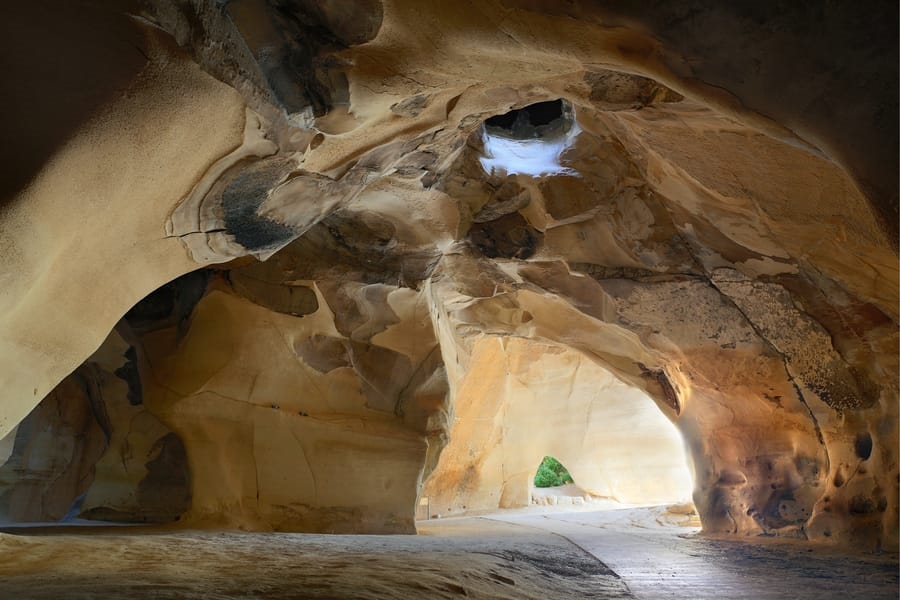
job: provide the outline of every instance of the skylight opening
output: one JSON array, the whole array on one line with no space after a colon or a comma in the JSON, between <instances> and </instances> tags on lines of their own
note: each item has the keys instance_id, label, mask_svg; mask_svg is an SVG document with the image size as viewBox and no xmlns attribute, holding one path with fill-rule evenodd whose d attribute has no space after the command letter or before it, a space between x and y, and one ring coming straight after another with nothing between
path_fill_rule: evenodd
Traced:
<instances>
[{"instance_id":1,"label":"skylight opening","mask_svg":"<svg viewBox=\"0 0 900 600\"><path fill-rule=\"evenodd\" d=\"M500 172L508 174L521 174L535 177L564 174L577 175L576 171L561 164L561 155L573 142L580 130L574 119L573 110L567 102L560 99L531 105L489 118L485 121L483 129L484 156L479 159L486 173L493 174Z\"/></svg>"}]
</instances>

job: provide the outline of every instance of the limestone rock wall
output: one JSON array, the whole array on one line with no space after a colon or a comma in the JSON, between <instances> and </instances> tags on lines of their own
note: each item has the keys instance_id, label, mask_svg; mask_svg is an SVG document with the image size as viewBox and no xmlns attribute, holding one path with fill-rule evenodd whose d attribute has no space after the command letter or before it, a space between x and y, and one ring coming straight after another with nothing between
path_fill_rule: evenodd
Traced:
<instances>
[{"instance_id":1,"label":"limestone rock wall","mask_svg":"<svg viewBox=\"0 0 900 600\"><path fill-rule=\"evenodd\" d=\"M569 211L580 205L582 213L561 220L553 216L554 182L565 178L545 179L521 212L535 228L537 243L524 263L514 255L490 264L477 255L486 251L483 244L446 253L433 277L436 319L453 345L465 348L475 331L560 342L596 357L623 379L647 390L674 419L688 442L696 478L695 499L707 530L740 533L767 532L825 538L855 536L873 543L891 543L896 515L889 507L893 491L884 486L896 468L896 444L884 437L886 460L882 474L863 484L868 495L848 491L837 471L864 462L837 439L856 436L837 423L874 417L882 431L894 432L896 388L896 354L887 348L898 335L889 306L877 297L897 284L886 252L871 265L865 257L875 249L865 241L877 236L877 228L844 236L843 260L857 261L854 273L871 273L879 282L875 287L849 274L842 284L867 297L865 310L828 280L828 239L820 239L800 251L784 229L765 224L771 196L757 194L747 185L739 195L755 200L730 227L726 218L710 230L703 222L718 209L708 205L689 223L674 196L684 201L693 196L647 176L642 187L639 173L648 167L624 157L625 145L618 147L620 173L579 168L581 193L567 182ZM691 131L710 117L697 111L679 127L685 152L691 143ZM720 197L728 187L712 168L703 172ZM861 199L850 187L828 188L859 208ZM618 127L609 116L610 130L585 122L585 132L606 136ZM604 202L584 189L602 184L613 190ZM683 173L677 185L695 186L698 194L713 193ZM851 332L858 322L872 322L862 338ZM576 164L583 159L575 147L564 155ZM494 240L508 234L509 229L495 229ZM828 289L803 299L817 285ZM858 434L867 441L871 424ZM631 151L639 159L651 150Z\"/></svg>"},{"instance_id":2,"label":"limestone rock wall","mask_svg":"<svg viewBox=\"0 0 900 600\"><path fill-rule=\"evenodd\" d=\"M272 262L278 269L254 265L229 271L232 282L250 298L265 298L265 307L235 293L221 280L197 304L183 339L174 328L161 328L143 336L143 352L149 377L145 391L146 405L183 439L190 465L192 505L184 520L189 525L328 532L408 533L414 531L413 510L428 448L427 418L435 401L443 402L440 359L435 360L429 313L414 290L387 285L346 282L327 284L294 280L287 267L293 256L290 250ZM265 287L281 289L261 296Z\"/></svg>"},{"instance_id":3,"label":"limestone rock wall","mask_svg":"<svg viewBox=\"0 0 900 600\"><path fill-rule=\"evenodd\" d=\"M108 450L86 499L91 514L111 516L177 496L189 478L179 465L180 439L190 468L191 520L228 526L409 531L417 488L452 448L453 402L461 401L483 337L517 339L573 353L648 395L683 435L695 476L694 498L707 532L772 533L877 546L898 544L898 346L896 37L884 29L896 21L896 5L662 2L590 4L508 0L472 3L270 1L93 3L48 2L3 5L0 41L16 91L4 97L4 171L0 183L0 389L2 438L96 351L117 323L137 375L116 388L145 409L116 408L115 419L135 419L139 433L111 432L110 449L136 444L149 451L119 472ZM553 160L561 169L545 176L483 171L483 121L538 102L565 100L566 147ZM67 490L83 489L92 459L81 457ZM215 283L183 287L183 276L200 268ZM376 493L349 502L339 488ZM73 418L90 430L87 413L72 406ZM353 466L335 476L337 456ZM387 466L371 470L372 454ZM175 294L149 295L165 285Z\"/></svg>"},{"instance_id":4,"label":"limestone rock wall","mask_svg":"<svg viewBox=\"0 0 900 600\"><path fill-rule=\"evenodd\" d=\"M76 499L87 491L95 476L94 465L107 448L107 439L94 411L90 387L93 382L88 370L83 367L68 377L23 420L15 432L12 451L0 469L0 520L7 522L27 522L58 521L66 516Z\"/></svg>"},{"instance_id":5,"label":"limestone rock wall","mask_svg":"<svg viewBox=\"0 0 900 600\"><path fill-rule=\"evenodd\" d=\"M95 478L79 507L78 517L100 521L166 523L180 520L190 505L190 474L182 439L155 416L144 401L142 376L138 368L138 357L135 347L114 330L89 361L100 375L98 384L110 446L95 465ZM119 330L128 331L126 321L119 324Z\"/></svg>"},{"instance_id":6,"label":"limestone rock wall","mask_svg":"<svg viewBox=\"0 0 900 600\"><path fill-rule=\"evenodd\" d=\"M161 523L178 520L190 504L190 495L184 450L181 440L152 415L141 402L141 387L133 349L114 330L94 355L54 389L15 430L13 450L0 469L0 501L2 520L8 522L50 522L76 518L104 521Z\"/></svg>"},{"instance_id":7,"label":"limestone rock wall","mask_svg":"<svg viewBox=\"0 0 900 600\"><path fill-rule=\"evenodd\" d=\"M3 55L16 57L17 92L8 95L3 113L12 135L4 147L18 159L8 161L17 177L2 189L3 217L0 222L3 255L7 257L0 279L0 387L4 394L4 409L0 417L0 435L4 435L64 378L94 352L126 310L163 283L196 268L178 238L166 235L164 225L169 212L214 162L241 144L246 110L239 93L209 76L177 46L169 34L127 12L97 3L85 8L64 1L3 6Z\"/></svg>"}]
</instances>

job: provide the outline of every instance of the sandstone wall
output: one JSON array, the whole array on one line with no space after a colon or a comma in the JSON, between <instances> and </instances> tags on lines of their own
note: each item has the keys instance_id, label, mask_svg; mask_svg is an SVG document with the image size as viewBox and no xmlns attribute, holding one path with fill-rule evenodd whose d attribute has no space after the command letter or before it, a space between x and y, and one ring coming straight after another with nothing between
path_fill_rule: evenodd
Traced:
<instances>
[{"instance_id":1,"label":"sandstone wall","mask_svg":"<svg viewBox=\"0 0 900 600\"><path fill-rule=\"evenodd\" d=\"M81 518L100 521L161 523L178 520L191 503L187 468L182 441L148 411L142 402L140 378L136 370L134 349L114 330L94 355L61 383L35 408L10 437L14 444L11 454L0 468L0 519L6 522L51 522Z\"/></svg>"},{"instance_id":2,"label":"sandstone wall","mask_svg":"<svg viewBox=\"0 0 900 600\"><path fill-rule=\"evenodd\" d=\"M413 0L355 3L250 1L78 5L50 0L0 8L0 42L16 92L4 96L0 239L5 262L0 274L0 439L12 430L45 398L80 397L69 378L117 327L139 377L114 393L141 397L141 410L118 405L113 416L138 427L109 433L110 449L142 447L120 471L110 451L91 468L99 446L73 454L19 428L10 470L30 443L55 465L73 460L65 493L35 491L54 514L97 473L85 500L92 514L112 517L173 496L186 482L177 438L191 467L192 522L259 528L409 530L417 487L452 449L451 401L462 403L481 340L557 348L646 393L683 435L695 474L694 497L707 532L770 533L879 546L898 544L898 347L896 35L896 5L654 2L604 5L504 1L424 4ZM563 99L578 131L558 160L563 171L542 177L482 170L484 119L541 101ZM77 400L46 422L87 432L95 428ZM173 281L200 268L215 280L192 295ZM187 295L155 312L153 290L169 284ZM340 487L380 491L347 504ZM144 297L142 313L122 317ZM386 468L366 468L371 453Z\"/></svg>"},{"instance_id":3,"label":"sandstone wall","mask_svg":"<svg viewBox=\"0 0 900 600\"><path fill-rule=\"evenodd\" d=\"M343 283L324 294L314 282L294 282L284 288L310 295L305 314L291 314L264 307L216 286L195 307L189 330L180 340L174 328L159 329L142 337L148 382L145 390L147 407L183 439L190 466L192 505L184 521L192 526L332 532L413 533L413 509L428 447L426 422L419 414L433 402L434 393L420 383L440 375L441 362L431 359L435 347L426 308L417 308L418 294L409 288ZM331 308L339 299L360 318L354 323L347 310L338 318ZM271 307L281 301L276 293L266 298ZM445 396L438 382L438 401ZM238 269L231 274L239 282Z\"/></svg>"}]
</instances>

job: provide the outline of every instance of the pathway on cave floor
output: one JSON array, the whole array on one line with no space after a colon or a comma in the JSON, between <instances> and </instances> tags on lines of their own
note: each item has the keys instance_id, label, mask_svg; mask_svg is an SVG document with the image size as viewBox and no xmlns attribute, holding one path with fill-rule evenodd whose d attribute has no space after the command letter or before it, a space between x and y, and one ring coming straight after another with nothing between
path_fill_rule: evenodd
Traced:
<instances>
[{"instance_id":1,"label":"pathway on cave floor","mask_svg":"<svg viewBox=\"0 0 900 600\"><path fill-rule=\"evenodd\" d=\"M130 527L17 527L0 532L0 600L106 600L110 599L197 600L263 599L268 600L512 600L633 599L620 578L592 556L561 537L534 528L475 518L437 520L423 524L423 535L340 535L191 531Z\"/></svg>"},{"instance_id":2,"label":"pathway on cave floor","mask_svg":"<svg viewBox=\"0 0 900 600\"><path fill-rule=\"evenodd\" d=\"M485 600L670 599L718 599L878 600L898 598L897 555L843 556L821 546L764 539L751 543L708 539L694 535L696 529L670 525L670 520L678 517L660 507L568 512L542 507L475 517L454 517L418 522L420 535L339 535L194 531L135 527L15 527L0 531L0 599L33 600L105 600L109 598L203 600L259 599L452 600L460 598Z\"/></svg>"},{"instance_id":3,"label":"pathway on cave floor","mask_svg":"<svg viewBox=\"0 0 900 600\"><path fill-rule=\"evenodd\" d=\"M664 522L662 507L594 512L500 513L480 517L546 530L562 536L595 556L621 577L635 597L641 600L672 599L786 600L861 599L897 599L899 590L897 555L863 554L849 557L830 548L819 546L812 547L805 542L757 538L748 542L707 538L696 535L697 527L681 527Z\"/></svg>"}]
</instances>

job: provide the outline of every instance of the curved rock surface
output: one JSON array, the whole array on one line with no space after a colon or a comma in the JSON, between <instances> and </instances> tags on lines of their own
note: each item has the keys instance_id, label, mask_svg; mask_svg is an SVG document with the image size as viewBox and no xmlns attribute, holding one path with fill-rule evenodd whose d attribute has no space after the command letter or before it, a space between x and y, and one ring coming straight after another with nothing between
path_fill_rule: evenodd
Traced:
<instances>
[{"instance_id":1,"label":"curved rock surface","mask_svg":"<svg viewBox=\"0 0 900 600\"><path fill-rule=\"evenodd\" d=\"M757 3L747 8L708 2L568 3L510 0L452 3L240 0L196 2L7 4L0 15L4 63L17 90L4 99L5 169L0 185L0 380L6 472L17 472L28 451L66 475L56 489L4 477L3 498L38 494L41 518L58 519L81 493L83 516L181 521L206 526L319 531L413 531L415 501L425 490L458 507L517 503L547 442L587 485L616 487L609 472L629 467L590 456L591 441L633 445L631 468L671 453L646 441L655 423L673 422L683 439L705 531L786 535L890 548L898 545L898 391L897 118L896 5ZM567 390L629 387L641 410L606 412L604 427L576 414L597 402ZM114 384L105 439L97 436L99 404L86 405L75 383L93 363L100 387ZM521 168L495 148L522 148L525 139L547 144L548 168ZM34 428L46 421L83 441L59 446ZM642 490L648 483L634 472L621 489ZM507 136L514 144L490 145L485 134ZM642 418L651 400L661 414ZM568 401L548 407L551 394Z\"/></svg>"}]
</instances>

